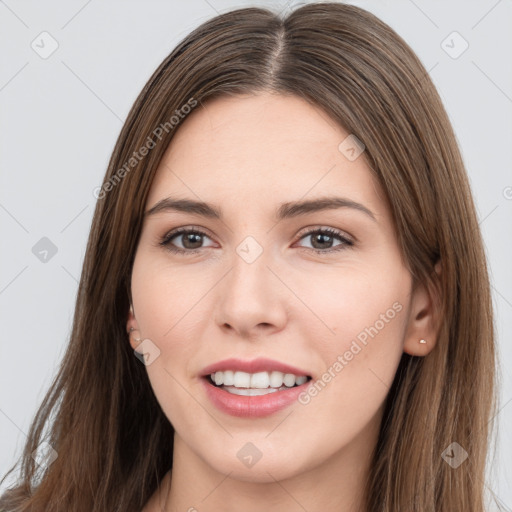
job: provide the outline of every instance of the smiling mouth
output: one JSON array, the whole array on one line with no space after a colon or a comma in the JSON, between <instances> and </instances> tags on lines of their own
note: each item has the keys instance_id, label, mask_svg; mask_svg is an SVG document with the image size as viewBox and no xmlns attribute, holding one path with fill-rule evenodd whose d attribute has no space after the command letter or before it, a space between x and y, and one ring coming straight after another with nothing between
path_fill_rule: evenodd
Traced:
<instances>
[{"instance_id":1,"label":"smiling mouth","mask_svg":"<svg viewBox=\"0 0 512 512\"><path fill-rule=\"evenodd\" d=\"M208 383L229 393L234 395L247 396L258 396L270 394L300 386L311 380L311 377L306 375L298 375L276 371L268 372L246 373L248 372L225 370L227 371L217 371L205 377Z\"/></svg>"}]
</instances>

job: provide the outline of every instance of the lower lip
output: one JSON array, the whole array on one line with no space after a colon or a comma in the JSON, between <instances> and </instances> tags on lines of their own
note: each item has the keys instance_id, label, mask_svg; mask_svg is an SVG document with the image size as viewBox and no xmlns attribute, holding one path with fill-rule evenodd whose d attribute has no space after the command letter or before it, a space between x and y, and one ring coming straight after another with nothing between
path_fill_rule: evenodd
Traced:
<instances>
[{"instance_id":1,"label":"lower lip","mask_svg":"<svg viewBox=\"0 0 512 512\"><path fill-rule=\"evenodd\" d=\"M307 388L311 380L301 385L284 390L257 396L245 396L232 394L222 389L211 384L208 377L202 379L207 394L209 398L217 408L224 412L233 416L251 418L262 417L270 415L287 407L297 400L299 395Z\"/></svg>"}]
</instances>

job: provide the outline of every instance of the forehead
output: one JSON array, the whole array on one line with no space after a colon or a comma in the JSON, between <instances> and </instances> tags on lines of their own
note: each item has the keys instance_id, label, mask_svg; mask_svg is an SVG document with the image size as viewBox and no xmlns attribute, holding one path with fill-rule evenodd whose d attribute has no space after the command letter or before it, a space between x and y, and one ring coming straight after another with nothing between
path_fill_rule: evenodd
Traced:
<instances>
[{"instance_id":1,"label":"forehead","mask_svg":"<svg viewBox=\"0 0 512 512\"><path fill-rule=\"evenodd\" d=\"M280 202L296 200L305 196L309 198L337 192L354 200L364 201L375 211L382 214L381 194L376 180L367 164L363 154L351 161L338 147L350 134L319 108L298 97L264 94L217 98L197 107L182 123L167 150L157 171L148 200L148 206L170 194L219 203L227 210L230 204L259 207L265 202Z\"/></svg>"}]
</instances>

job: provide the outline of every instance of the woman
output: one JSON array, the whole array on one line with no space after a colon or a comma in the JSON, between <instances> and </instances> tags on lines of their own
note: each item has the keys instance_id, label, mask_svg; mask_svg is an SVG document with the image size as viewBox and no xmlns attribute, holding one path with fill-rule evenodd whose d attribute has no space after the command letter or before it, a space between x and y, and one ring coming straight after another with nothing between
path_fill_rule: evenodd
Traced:
<instances>
[{"instance_id":1,"label":"woman","mask_svg":"<svg viewBox=\"0 0 512 512\"><path fill-rule=\"evenodd\" d=\"M100 511L215 510L484 511L485 462L495 402L495 350L489 282L481 237L466 173L447 115L428 74L408 45L389 27L361 7L326 3L303 6L283 20L265 9L241 9L215 17L187 36L153 74L134 104L118 139L98 198L78 293L71 341L58 376L34 420L22 459L20 485L2 498L3 510ZM41 434L54 413L48 437Z\"/></svg>"}]
</instances>

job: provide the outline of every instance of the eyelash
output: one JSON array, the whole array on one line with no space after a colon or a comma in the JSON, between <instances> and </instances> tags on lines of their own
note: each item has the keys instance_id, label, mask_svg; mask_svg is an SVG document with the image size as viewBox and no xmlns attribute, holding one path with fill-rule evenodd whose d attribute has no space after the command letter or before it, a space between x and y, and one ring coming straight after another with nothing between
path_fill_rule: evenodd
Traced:
<instances>
[{"instance_id":1,"label":"eyelash","mask_svg":"<svg viewBox=\"0 0 512 512\"><path fill-rule=\"evenodd\" d=\"M354 246L353 242L344 236L342 232L331 228L316 228L302 234L298 240L316 234L321 234L331 236L339 239L342 243L334 248L324 250L304 247L300 248L310 251L314 251L316 254L323 255L330 254ZM201 252L202 248L196 249L182 249L171 245L170 241L178 235L185 234L195 234L205 236L210 238L208 234L199 229L185 228L178 228L164 236L158 244L173 253L191 255Z\"/></svg>"}]
</instances>

